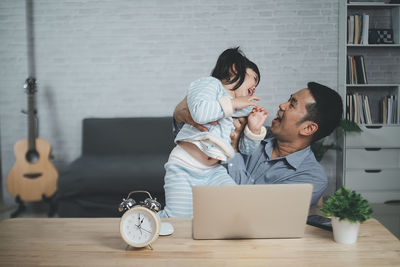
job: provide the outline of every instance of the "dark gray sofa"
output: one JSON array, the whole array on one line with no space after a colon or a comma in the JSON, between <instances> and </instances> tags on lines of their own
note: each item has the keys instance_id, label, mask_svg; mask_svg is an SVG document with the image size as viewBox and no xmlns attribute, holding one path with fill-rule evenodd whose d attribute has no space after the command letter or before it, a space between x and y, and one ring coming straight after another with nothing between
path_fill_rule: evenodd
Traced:
<instances>
[{"instance_id":1,"label":"dark gray sofa","mask_svg":"<svg viewBox=\"0 0 400 267\"><path fill-rule=\"evenodd\" d=\"M58 191L55 197L55 201L57 208L58 217L113 217L120 216L117 210L119 203L131 190L147 190L164 205L164 197L163 180L165 172L163 165L167 162L169 154L173 147L172 117L149 117L147 118L89 118L83 120L82 152L81 156L70 164L67 169L60 174L58 182Z\"/></svg>"}]
</instances>

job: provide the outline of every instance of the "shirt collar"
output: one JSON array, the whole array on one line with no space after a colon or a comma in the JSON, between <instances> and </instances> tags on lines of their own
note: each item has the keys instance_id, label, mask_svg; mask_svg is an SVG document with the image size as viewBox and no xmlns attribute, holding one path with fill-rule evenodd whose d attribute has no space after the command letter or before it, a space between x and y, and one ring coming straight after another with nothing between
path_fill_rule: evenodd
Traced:
<instances>
[{"instance_id":1,"label":"shirt collar","mask_svg":"<svg viewBox=\"0 0 400 267\"><path fill-rule=\"evenodd\" d=\"M296 170L299 166L307 156L311 153L311 150L310 145L303 149L290 154L284 157L280 157L278 158L272 159L272 153L275 141L275 137L270 137L272 138L267 138L262 141L266 143L265 148L265 152L268 156L268 160L279 160L283 159L287 161L287 163L293 167Z\"/></svg>"}]
</instances>

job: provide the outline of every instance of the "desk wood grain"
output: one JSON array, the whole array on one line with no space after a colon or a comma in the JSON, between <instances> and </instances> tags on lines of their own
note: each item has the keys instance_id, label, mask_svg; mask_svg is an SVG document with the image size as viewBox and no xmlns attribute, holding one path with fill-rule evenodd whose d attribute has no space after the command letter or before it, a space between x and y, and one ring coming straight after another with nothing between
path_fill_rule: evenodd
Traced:
<instances>
[{"instance_id":1,"label":"desk wood grain","mask_svg":"<svg viewBox=\"0 0 400 267\"><path fill-rule=\"evenodd\" d=\"M154 250L146 249L133 249L125 250L126 246L119 233L119 218L70 219L52 218L39 218L35 219L19 218L0 221L0 266L158 266L308 266L400 266L400 241L377 221L372 219L361 225L358 243L351 245L338 244L333 241L332 233L307 225L304 238L296 239L263 239L241 240L193 240L191 236L191 219L167 219L173 224L175 231L173 235L159 238L153 245Z\"/></svg>"}]
</instances>

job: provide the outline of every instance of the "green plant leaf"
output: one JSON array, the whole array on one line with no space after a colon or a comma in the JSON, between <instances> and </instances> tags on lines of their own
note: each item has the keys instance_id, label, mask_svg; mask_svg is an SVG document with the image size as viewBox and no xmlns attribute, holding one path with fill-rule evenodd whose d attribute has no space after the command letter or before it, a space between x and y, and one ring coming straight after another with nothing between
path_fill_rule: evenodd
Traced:
<instances>
[{"instance_id":1,"label":"green plant leaf","mask_svg":"<svg viewBox=\"0 0 400 267\"><path fill-rule=\"evenodd\" d=\"M362 132L362 130L358 125L358 124L353 121L348 120L346 119L342 119L340 122L340 126L343 130L345 132Z\"/></svg>"},{"instance_id":2,"label":"green plant leaf","mask_svg":"<svg viewBox=\"0 0 400 267\"><path fill-rule=\"evenodd\" d=\"M316 158L318 162L321 161L325 153L330 149L342 150L340 149L342 148L334 144L326 144L328 145L323 144L323 141L318 141L313 143L312 143L310 147Z\"/></svg>"},{"instance_id":3,"label":"green plant leaf","mask_svg":"<svg viewBox=\"0 0 400 267\"><path fill-rule=\"evenodd\" d=\"M353 190L353 191L344 187L341 187L331 196L325 201L321 209L321 211L325 216L330 217L336 217L340 220L347 220L351 222L363 222L368 219L372 213L372 210L367 200Z\"/></svg>"},{"instance_id":4,"label":"green plant leaf","mask_svg":"<svg viewBox=\"0 0 400 267\"><path fill-rule=\"evenodd\" d=\"M330 149L335 149L341 151L341 147L335 144L329 144L327 145L323 144L323 138L322 140L315 142L311 144L311 149L313 152L315 156L317 161L320 162L322 159L325 153ZM345 132L362 132L362 130L358 125L358 124L353 121L352 121L345 119L341 119L339 127Z\"/></svg>"}]
</instances>

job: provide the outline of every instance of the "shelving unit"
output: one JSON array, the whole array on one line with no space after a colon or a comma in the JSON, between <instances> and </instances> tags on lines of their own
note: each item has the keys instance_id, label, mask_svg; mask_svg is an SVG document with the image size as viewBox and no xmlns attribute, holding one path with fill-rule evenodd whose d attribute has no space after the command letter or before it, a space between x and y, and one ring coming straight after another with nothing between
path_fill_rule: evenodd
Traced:
<instances>
[{"instance_id":1,"label":"shelving unit","mask_svg":"<svg viewBox=\"0 0 400 267\"><path fill-rule=\"evenodd\" d=\"M339 92L345 104L348 94L356 94L367 95L370 100L370 107L372 123L359 123L363 133L349 133L339 138L339 142L343 144L344 150L338 154L338 172L337 187L344 186L356 190L372 203L384 203L388 201L400 200L400 105L399 101L400 79L400 4L371 3L348 3L344 0L339 2L339 73L338 78ZM394 44L347 44L347 17L356 14L369 14L369 28L386 29L393 29L393 36ZM348 56L357 56L363 56L368 84L348 84L346 78L348 74L347 63ZM384 123L383 118L382 98L392 94L395 99L395 120L390 123ZM344 112L346 115L346 104Z\"/></svg>"}]
</instances>

